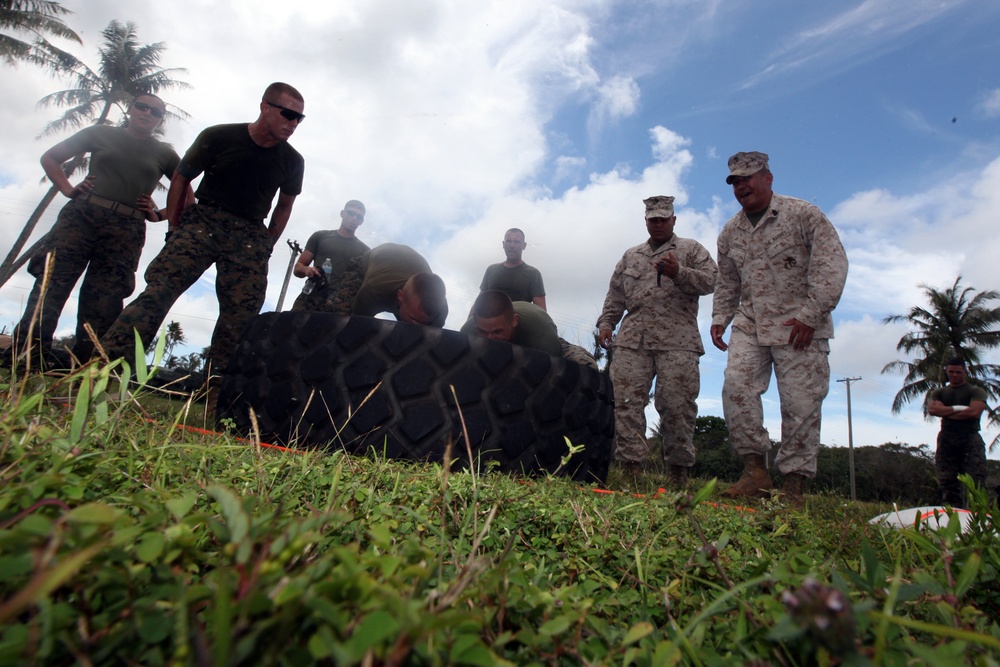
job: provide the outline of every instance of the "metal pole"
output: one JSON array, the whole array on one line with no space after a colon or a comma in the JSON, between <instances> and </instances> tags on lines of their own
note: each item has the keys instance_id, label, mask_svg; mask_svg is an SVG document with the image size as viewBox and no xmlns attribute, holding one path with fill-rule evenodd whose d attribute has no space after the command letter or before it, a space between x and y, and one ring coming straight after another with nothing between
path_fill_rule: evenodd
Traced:
<instances>
[{"instance_id":1,"label":"metal pole","mask_svg":"<svg viewBox=\"0 0 1000 667\"><path fill-rule=\"evenodd\" d=\"M297 256L303 251L297 242L291 239L286 241L291 251L291 255L290 259L276 307L274 312L281 312L287 289Z\"/></svg>"},{"instance_id":2,"label":"metal pole","mask_svg":"<svg viewBox=\"0 0 1000 667\"><path fill-rule=\"evenodd\" d=\"M853 440L853 435L850 386L852 381L858 381L862 379L861 377L855 378L844 378L837 381L844 382L847 390L847 409L849 436L849 464L850 476L851 500L856 502L855 470Z\"/></svg>"}]
</instances>

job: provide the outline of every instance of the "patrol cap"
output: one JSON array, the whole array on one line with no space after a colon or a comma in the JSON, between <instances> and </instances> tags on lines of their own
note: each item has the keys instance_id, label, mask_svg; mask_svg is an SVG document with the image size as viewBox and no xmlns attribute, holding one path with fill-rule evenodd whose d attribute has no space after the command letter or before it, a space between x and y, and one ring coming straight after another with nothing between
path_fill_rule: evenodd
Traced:
<instances>
[{"instance_id":1,"label":"patrol cap","mask_svg":"<svg viewBox=\"0 0 1000 667\"><path fill-rule=\"evenodd\" d=\"M654 196L643 200L646 207L645 217L647 220L653 218L669 218L674 216L673 204L674 200L674 196Z\"/></svg>"},{"instance_id":2,"label":"patrol cap","mask_svg":"<svg viewBox=\"0 0 1000 667\"><path fill-rule=\"evenodd\" d=\"M759 152L753 151L751 152L739 152L730 157L728 163L730 174L726 180L726 184L732 184L734 177L746 177L768 168L768 154Z\"/></svg>"}]
</instances>

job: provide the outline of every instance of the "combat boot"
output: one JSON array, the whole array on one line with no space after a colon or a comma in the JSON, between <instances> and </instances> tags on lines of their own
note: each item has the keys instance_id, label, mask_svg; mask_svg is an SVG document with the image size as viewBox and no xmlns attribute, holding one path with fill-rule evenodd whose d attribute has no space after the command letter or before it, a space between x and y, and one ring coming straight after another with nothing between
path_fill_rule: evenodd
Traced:
<instances>
[{"instance_id":1,"label":"combat boot","mask_svg":"<svg viewBox=\"0 0 1000 667\"><path fill-rule=\"evenodd\" d=\"M744 470L740 479L733 485L721 494L724 498L750 497L769 498L773 483L764 461L763 455L752 454L744 456Z\"/></svg>"},{"instance_id":2,"label":"combat boot","mask_svg":"<svg viewBox=\"0 0 1000 667\"><path fill-rule=\"evenodd\" d=\"M803 496L806 479L802 474L792 473L785 476L781 488L781 498L785 501L797 508L801 509L804 505L805 501Z\"/></svg>"},{"instance_id":3,"label":"combat boot","mask_svg":"<svg viewBox=\"0 0 1000 667\"><path fill-rule=\"evenodd\" d=\"M634 489L638 486L642 475L644 471L643 463L630 461L624 461L618 460L615 465L619 472L621 482Z\"/></svg>"},{"instance_id":4,"label":"combat boot","mask_svg":"<svg viewBox=\"0 0 1000 667\"><path fill-rule=\"evenodd\" d=\"M687 485L690 468L686 466L676 465L670 465L668 472L668 485L673 488L683 490Z\"/></svg>"}]
</instances>

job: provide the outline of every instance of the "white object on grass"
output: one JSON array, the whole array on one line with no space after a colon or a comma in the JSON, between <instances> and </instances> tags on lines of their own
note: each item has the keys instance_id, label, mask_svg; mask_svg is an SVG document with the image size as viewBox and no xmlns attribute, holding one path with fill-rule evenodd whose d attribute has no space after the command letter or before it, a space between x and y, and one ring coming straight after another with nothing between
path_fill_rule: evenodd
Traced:
<instances>
[{"instance_id":1,"label":"white object on grass","mask_svg":"<svg viewBox=\"0 0 1000 667\"><path fill-rule=\"evenodd\" d=\"M948 526L951 519L946 508L942 506L923 506L914 508L898 509L882 514L870 519L869 523L899 528L916 528L918 520L921 528L939 529ZM972 521L972 512L965 509L951 508L952 516L960 522L961 531L966 533Z\"/></svg>"}]
</instances>

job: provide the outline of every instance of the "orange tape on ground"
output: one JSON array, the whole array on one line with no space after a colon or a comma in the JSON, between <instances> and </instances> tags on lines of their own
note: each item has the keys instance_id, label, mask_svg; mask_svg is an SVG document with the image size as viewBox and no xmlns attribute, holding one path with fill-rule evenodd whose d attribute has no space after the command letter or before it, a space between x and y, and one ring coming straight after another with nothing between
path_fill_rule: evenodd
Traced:
<instances>
[{"instance_id":1,"label":"orange tape on ground","mask_svg":"<svg viewBox=\"0 0 1000 667\"><path fill-rule=\"evenodd\" d=\"M181 430L202 435L220 437L224 435L220 433L209 430L191 426L184 424L177 424L176 427ZM301 454L306 453L301 450L269 443L261 442L260 447ZM247 438L235 437L236 441L254 444L253 440ZM160 424L156 420L146 419L147 423Z\"/></svg>"}]
</instances>

